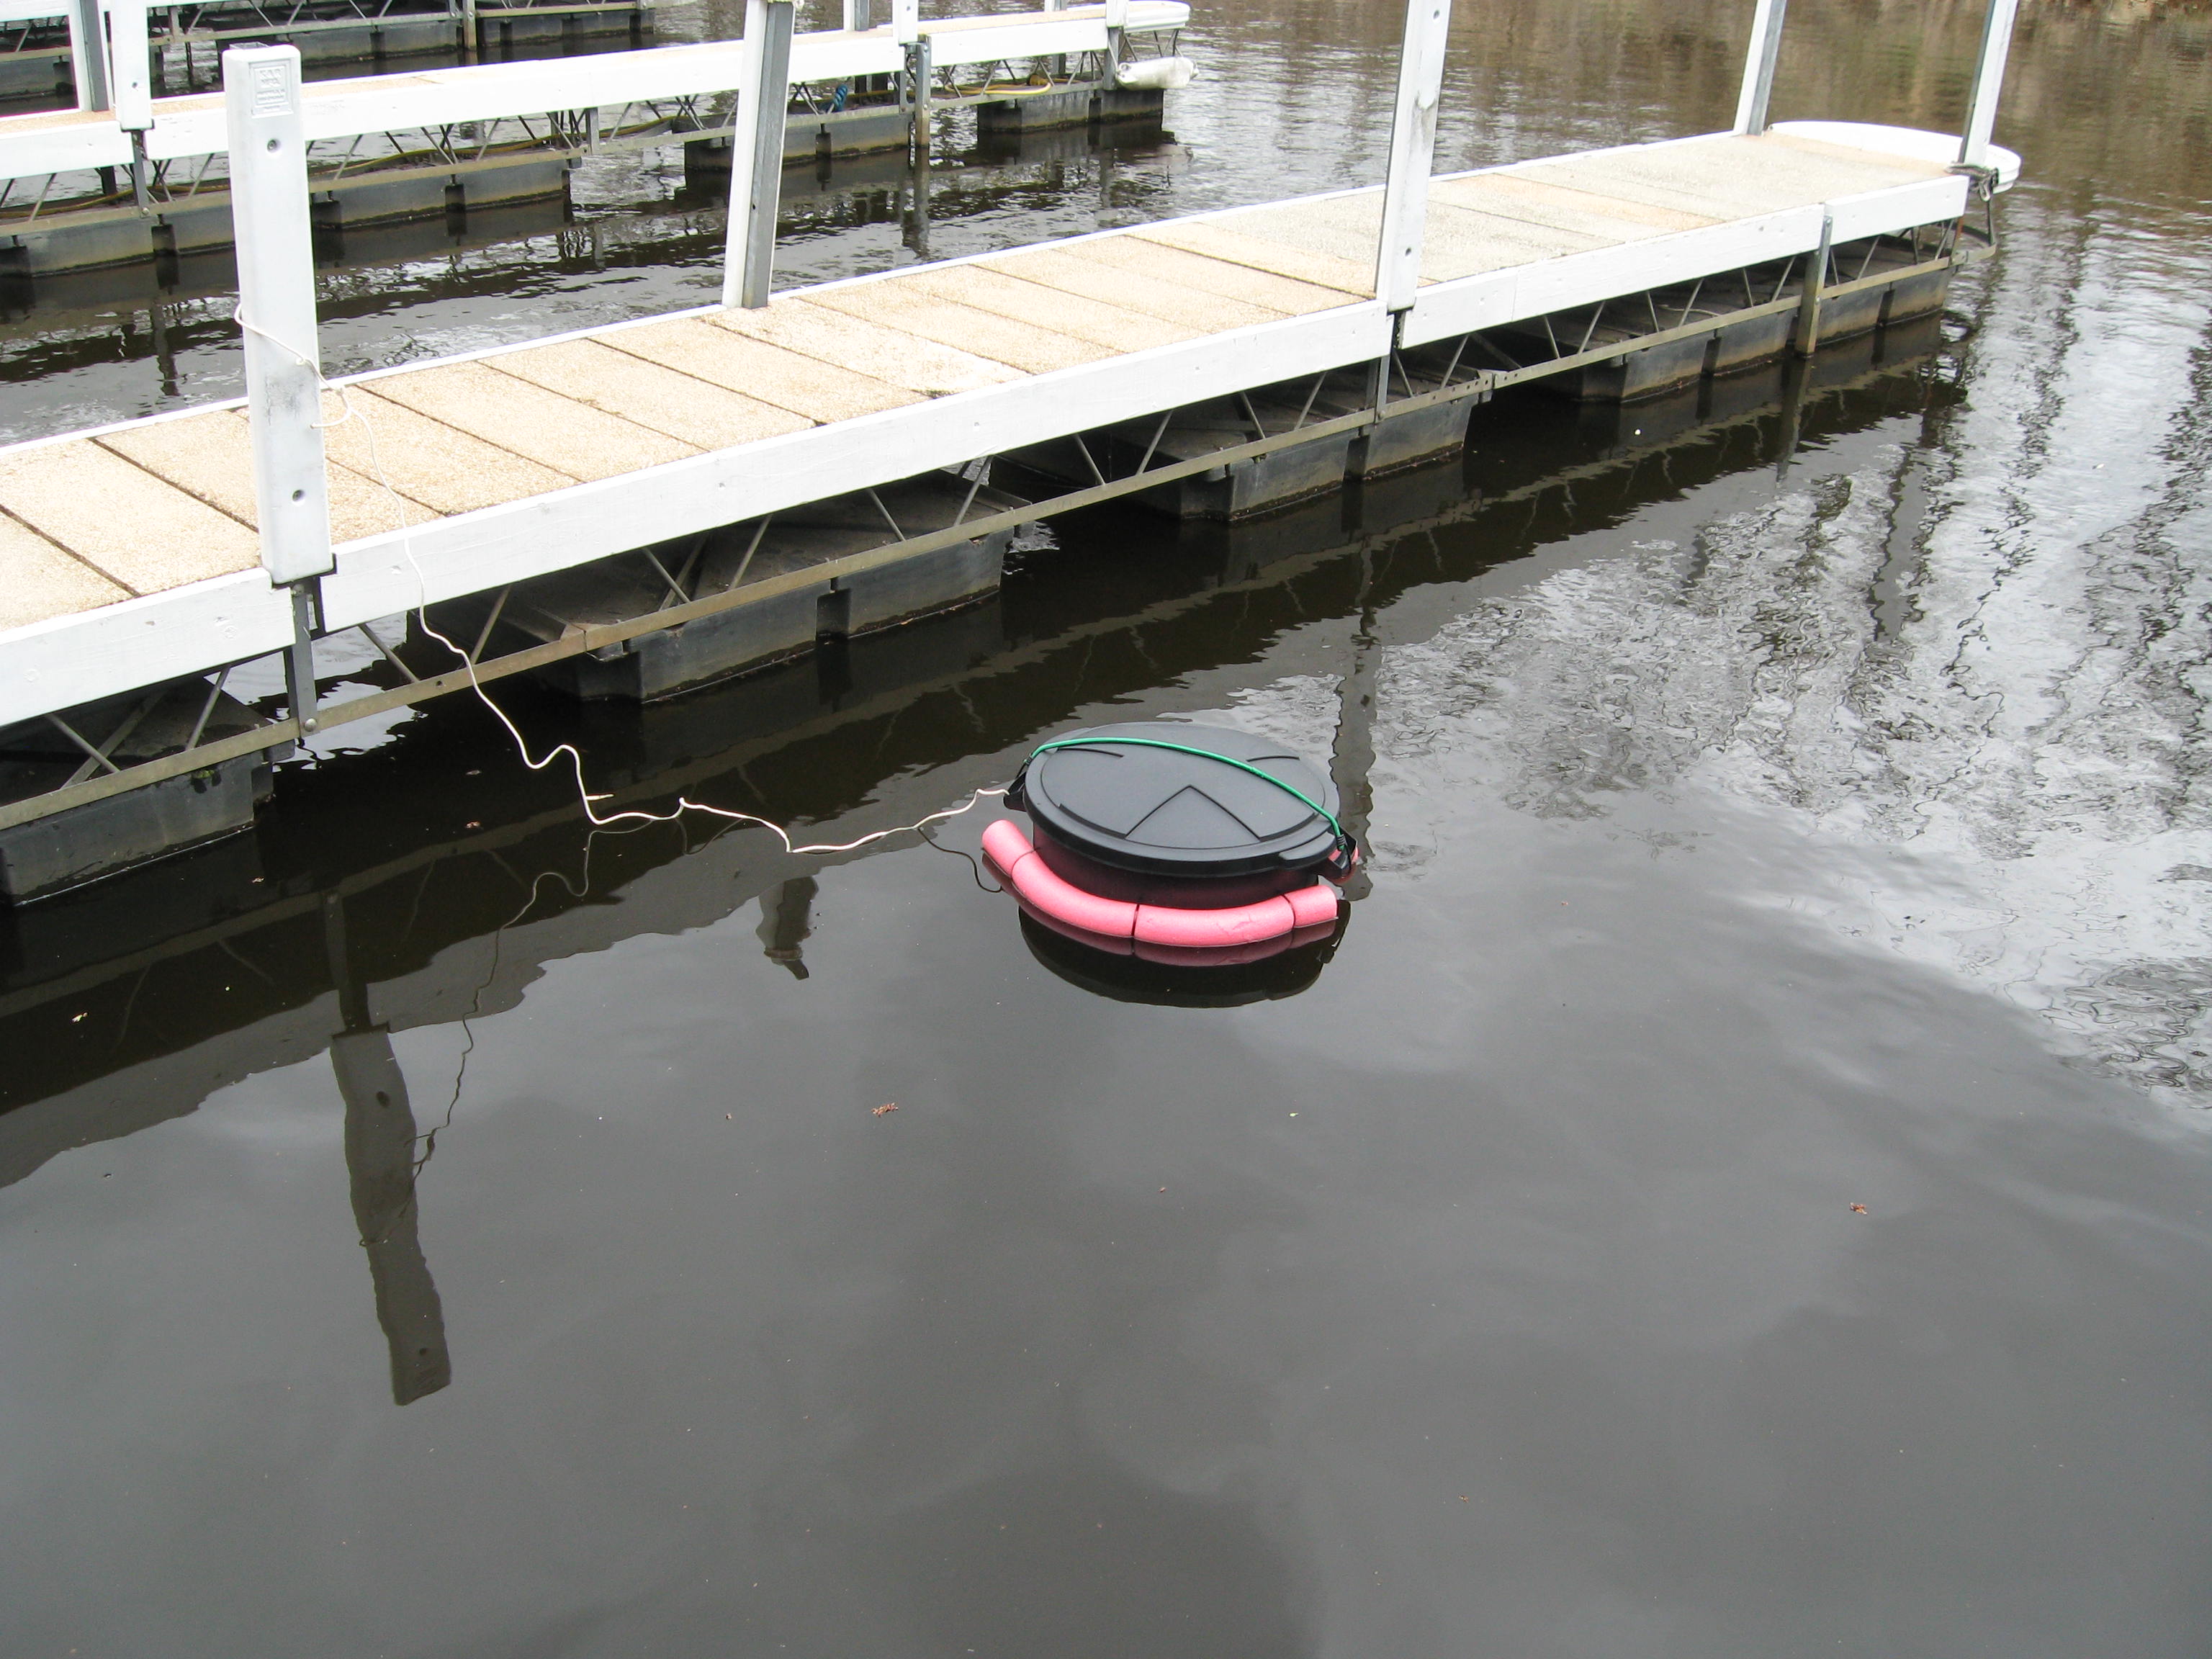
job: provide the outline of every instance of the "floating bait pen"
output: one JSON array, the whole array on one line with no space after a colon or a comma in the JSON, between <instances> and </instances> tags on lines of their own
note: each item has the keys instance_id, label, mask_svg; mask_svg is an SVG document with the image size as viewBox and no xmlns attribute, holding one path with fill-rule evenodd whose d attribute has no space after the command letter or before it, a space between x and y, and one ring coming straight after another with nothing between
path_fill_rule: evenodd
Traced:
<instances>
[{"instance_id":1,"label":"floating bait pen","mask_svg":"<svg viewBox=\"0 0 2212 1659\"><path fill-rule=\"evenodd\" d=\"M1325 773L1278 742L1239 730L1194 723L1156 721L1095 727L1040 745L1007 789L1006 805L1030 817L1034 839L1011 819L997 820L982 835L982 850L1023 908L1033 949L1063 977L1120 983L1103 957L1194 969L1233 969L1335 940L1344 902L1336 885L1357 866L1358 849L1337 817L1338 793ZM1040 929L1095 954L1088 957L1042 945ZM1310 981L1308 978L1253 994L1280 996ZM1282 977L1275 973L1254 979L1255 988Z\"/></svg>"}]
</instances>

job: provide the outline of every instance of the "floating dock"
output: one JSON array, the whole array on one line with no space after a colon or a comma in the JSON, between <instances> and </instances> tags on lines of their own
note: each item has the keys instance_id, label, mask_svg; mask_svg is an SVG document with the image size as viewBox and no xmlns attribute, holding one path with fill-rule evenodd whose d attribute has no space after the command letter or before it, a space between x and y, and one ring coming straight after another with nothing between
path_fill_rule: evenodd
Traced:
<instances>
[{"instance_id":1,"label":"floating dock","mask_svg":"<svg viewBox=\"0 0 2212 1659\"><path fill-rule=\"evenodd\" d=\"M1994 27L1965 137L1844 123L1765 123L1778 6L1764 1L1737 131L1430 176L1443 6L1413 9L1389 183L769 295L765 283L783 102L772 33L751 34L764 87L734 169L727 305L349 379L316 392L301 179L289 244L284 174L267 185L270 245L241 248L253 399L0 449L0 883L26 896L250 820L258 766L305 733L522 672L559 672L582 691L652 696L986 595L996 582L990 541L1030 519L1130 495L1177 514L1245 517L1456 447L1468 408L1506 386L1544 379L1592 399L1644 397L1940 307L1953 270L1991 246L1991 198L2018 164L1987 143L2003 37ZM389 685L325 702L312 663L350 635L384 659ZM226 671L275 653L289 664L292 705L281 716L227 701ZM231 60L278 70L262 117L234 85L233 120L299 121L282 48ZM438 622L456 648L394 624L410 611Z\"/></svg>"}]
</instances>

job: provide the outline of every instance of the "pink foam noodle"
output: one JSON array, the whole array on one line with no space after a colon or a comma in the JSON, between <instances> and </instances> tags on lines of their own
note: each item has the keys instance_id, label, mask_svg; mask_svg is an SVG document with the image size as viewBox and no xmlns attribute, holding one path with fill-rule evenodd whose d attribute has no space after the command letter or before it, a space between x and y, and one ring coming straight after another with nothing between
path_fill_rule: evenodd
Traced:
<instances>
[{"instance_id":1,"label":"pink foam noodle","mask_svg":"<svg viewBox=\"0 0 2212 1659\"><path fill-rule=\"evenodd\" d=\"M1138 907L1133 937L1142 942L1187 949L1219 948L1273 939L1293 930L1293 914L1285 899L1277 896L1247 905L1221 909L1193 909L1148 904Z\"/></svg>"},{"instance_id":2,"label":"pink foam noodle","mask_svg":"<svg viewBox=\"0 0 2212 1659\"><path fill-rule=\"evenodd\" d=\"M1049 869L1012 821L1001 819L984 832L983 848L1024 900L1048 917L1089 932L1126 940L1133 933L1139 907L1090 894L1067 882Z\"/></svg>"},{"instance_id":3,"label":"pink foam noodle","mask_svg":"<svg viewBox=\"0 0 2212 1659\"><path fill-rule=\"evenodd\" d=\"M1310 886L1294 890L1285 896L1293 913L1293 926L1298 929L1334 925L1337 920L1340 896L1334 887L1322 882L1317 882Z\"/></svg>"},{"instance_id":4,"label":"pink foam noodle","mask_svg":"<svg viewBox=\"0 0 2212 1659\"><path fill-rule=\"evenodd\" d=\"M1106 937L1180 951L1236 951L1242 947L1276 940L1304 929L1334 924L1338 911L1336 890L1322 882L1243 906L1218 908L1195 908L1146 903L1140 905L1101 897L1072 884L1051 870L1012 820L994 822L982 836L982 849L1024 902L1046 921Z\"/></svg>"}]
</instances>

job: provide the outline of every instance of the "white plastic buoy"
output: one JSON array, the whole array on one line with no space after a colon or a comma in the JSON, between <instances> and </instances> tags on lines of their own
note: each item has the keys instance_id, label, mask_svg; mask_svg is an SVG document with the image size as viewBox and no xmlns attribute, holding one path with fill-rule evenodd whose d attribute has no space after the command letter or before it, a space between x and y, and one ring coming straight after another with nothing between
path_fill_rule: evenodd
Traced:
<instances>
[{"instance_id":1,"label":"white plastic buoy","mask_svg":"<svg viewBox=\"0 0 2212 1659\"><path fill-rule=\"evenodd\" d=\"M1176 90L1190 85L1196 70L1191 59L1182 57L1165 57L1131 60L1115 64L1114 77L1115 86L1120 89L1158 91Z\"/></svg>"}]
</instances>

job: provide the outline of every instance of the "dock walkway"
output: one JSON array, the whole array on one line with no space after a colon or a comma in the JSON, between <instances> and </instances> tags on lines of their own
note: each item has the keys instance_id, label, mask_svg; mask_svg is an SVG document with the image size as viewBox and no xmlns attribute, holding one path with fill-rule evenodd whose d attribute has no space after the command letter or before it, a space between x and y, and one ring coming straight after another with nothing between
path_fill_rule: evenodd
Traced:
<instances>
[{"instance_id":1,"label":"dock walkway","mask_svg":"<svg viewBox=\"0 0 2212 1659\"><path fill-rule=\"evenodd\" d=\"M1228 211L801 289L759 311L714 308L344 380L352 416L331 397L325 439L338 570L324 582L324 627L333 629L607 555L1200 398L1387 356L1389 320L1372 297L1380 189ZM0 722L210 666L206 633L218 629L238 656L280 647L291 627L283 597L259 574L251 451L242 403L0 448ZM1818 241L1830 204L1849 219L1834 240L1957 218L1966 185L1936 161L1778 131L1754 137L1721 135L1535 161L1439 179L1433 184L1421 284L1407 344L1803 252Z\"/></svg>"}]
</instances>

